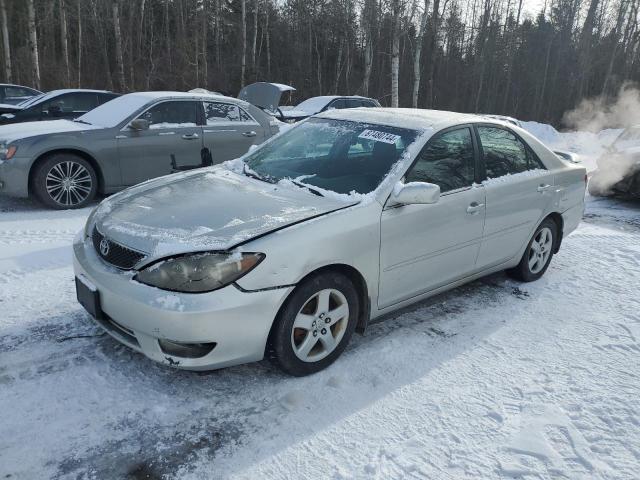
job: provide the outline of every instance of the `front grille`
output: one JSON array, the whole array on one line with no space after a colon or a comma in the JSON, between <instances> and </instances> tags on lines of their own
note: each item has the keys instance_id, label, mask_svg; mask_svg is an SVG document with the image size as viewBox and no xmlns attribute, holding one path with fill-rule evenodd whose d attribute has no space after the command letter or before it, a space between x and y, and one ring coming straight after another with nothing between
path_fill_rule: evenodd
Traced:
<instances>
[{"instance_id":1,"label":"front grille","mask_svg":"<svg viewBox=\"0 0 640 480\"><path fill-rule=\"evenodd\" d=\"M146 256L142 253L123 246L105 237L94 227L92 238L94 247L98 255L106 262L120 269L128 270L132 268L141 260Z\"/></svg>"}]
</instances>

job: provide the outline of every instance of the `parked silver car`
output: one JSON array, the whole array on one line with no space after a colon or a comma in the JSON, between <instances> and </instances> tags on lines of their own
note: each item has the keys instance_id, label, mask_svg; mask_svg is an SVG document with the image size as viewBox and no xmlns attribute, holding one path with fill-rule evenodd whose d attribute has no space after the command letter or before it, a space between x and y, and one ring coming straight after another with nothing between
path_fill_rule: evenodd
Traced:
<instances>
[{"instance_id":1,"label":"parked silver car","mask_svg":"<svg viewBox=\"0 0 640 480\"><path fill-rule=\"evenodd\" d=\"M55 208L77 208L87 205L98 193L109 194L149 179L187 168L218 163L241 156L253 145L261 142L278 132L278 122L260 109L240 100L221 96L175 92L143 92L121 96L96 108L74 120L59 120L0 126L0 194L23 197L33 194L46 205Z\"/></svg>"},{"instance_id":2,"label":"parked silver car","mask_svg":"<svg viewBox=\"0 0 640 480\"><path fill-rule=\"evenodd\" d=\"M146 182L101 202L74 243L74 263L78 299L104 329L116 339L156 361L184 369L212 369L261 359L266 355L292 375L305 375L327 367L341 354L355 330L363 331L371 319L503 268L522 281L534 281L544 274L564 238L578 226L584 209L585 168L562 160L522 128L466 114L398 109L353 109L327 112L302 122L234 162Z\"/></svg>"}]
</instances>

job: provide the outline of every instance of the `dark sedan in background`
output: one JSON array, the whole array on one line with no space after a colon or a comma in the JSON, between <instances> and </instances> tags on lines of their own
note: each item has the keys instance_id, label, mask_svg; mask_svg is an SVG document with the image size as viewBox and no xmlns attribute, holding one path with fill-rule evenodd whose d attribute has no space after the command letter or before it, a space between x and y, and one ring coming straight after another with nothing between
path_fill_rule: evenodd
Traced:
<instances>
[{"instance_id":1,"label":"dark sedan in background","mask_svg":"<svg viewBox=\"0 0 640 480\"><path fill-rule=\"evenodd\" d=\"M0 104L0 124L4 124L59 119L72 119L82 115L102 104L119 96L119 94L107 91L99 90L75 89L55 90L39 95L15 105Z\"/></svg>"},{"instance_id":2,"label":"dark sedan in background","mask_svg":"<svg viewBox=\"0 0 640 480\"><path fill-rule=\"evenodd\" d=\"M29 87L11 84L0 84L0 108L2 104L7 105L15 105L28 100L36 96L42 95L43 92Z\"/></svg>"}]
</instances>

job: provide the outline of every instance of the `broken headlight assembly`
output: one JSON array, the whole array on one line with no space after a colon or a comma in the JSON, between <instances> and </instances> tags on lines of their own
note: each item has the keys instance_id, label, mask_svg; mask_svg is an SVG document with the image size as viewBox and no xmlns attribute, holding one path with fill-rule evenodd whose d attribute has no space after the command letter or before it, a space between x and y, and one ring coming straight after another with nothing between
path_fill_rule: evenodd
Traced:
<instances>
[{"instance_id":1,"label":"broken headlight assembly","mask_svg":"<svg viewBox=\"0 0 640 480\"><path fill-rule=\"evenodd\" d=\"M201 293L213 291L231 284L255 268L266 256L262 253L198 253L162 260L142 270L134 276L134 280L147 285L170 291L189 293Z\"/></svg>"}]
</instances>

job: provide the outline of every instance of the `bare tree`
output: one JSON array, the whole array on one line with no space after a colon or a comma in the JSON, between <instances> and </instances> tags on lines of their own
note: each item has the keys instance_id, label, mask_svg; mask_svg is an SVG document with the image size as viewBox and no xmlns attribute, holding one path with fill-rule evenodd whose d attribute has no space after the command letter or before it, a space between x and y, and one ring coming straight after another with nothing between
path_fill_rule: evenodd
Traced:
<instances>
[{"instance_id":1,"label":"bare tree","mask_svg":"<svg viewBox=\"0 0 640 480\"><path fill-rule=\"evenodd\" d=\"M0 0L0 17L2 32L3 47L4 59L4 71L5 81L12 83L12 72L11 53L9 37L9 32L7 20L7 16L5 0Z\"/></svg>"},{"instance_id":2,"label":"bare tree","mask_svg":"<svg viewBox=\"0 0 640 480\"><path fill-rule=\"evenodd\" d=\"M414 53L413 72L414 72L412 98L412 107L417 109L418 103L418 96L422 70L421 69L421 58L423 42L426 26L428 16L429 0L424 0L424 9L421 18L418 34L416 40L416 45Z\"/></svg>"},{"instance_id":3,"label":"bare tree","mask_svg":"<svg viewBox=\"0 0 640 480\"><path fill-rule=\"evenodd\" d=\"M62 52L63 74L64 87L70 87L70 73L69 58L68 43L67 20L65 0L59 0L59 9L61 42Z\"/></svg>"},{"instance_id":4,"label":"bare tree","mask_svg":"<svg viewBox=\"0 0 640 480\"><path fill-rule=\"evenodd\" d=\"M122 38L120 24L119 4L118 0L114 0L112 4L113 19L116 56L116 61L118 76L119 87L122 91L126 91L126 84L124 70L124 66L122 44Z\"/></svg>"},{"instance_id":5,"label":"bare tree","mask_svg":"<svg viewBox=\"0 0 640 480\"><path fill-rule=\"evenodd\" d=\"M247 48L247 40L246 17L246 0L241 0L241 10L242 24L241 28L242 32L242 42L241 65L241 79L240 86L242 89L245 85L246 58Z\"/></svg>"},{"instance_id":6,"label":"bare tree","mask_svg":"<svg viewBox=\"0 0 640 480\"><path fill-rule=\"evenodd\" d=\"M392 31L391 72L391 107L397 108L399 105L399 73L400 51L400 42L401 30L400 26L401 12L401 0L393 0L392 5Z\"/></svg>"},{"instance_id":7,"label":"bare tree","mask_svg":"<svg viewBox=\"0 0 640 480\"><path fill-rule=\"evenodd\" d=\"M260 0L254 0L253 25L252 50L252 70L255 76L257 76L256 59L257 38L258 26L258 22L259 4Z\"/></svg>"},{"instance_id":8,"label":"bare tree","mask_svg":"<svg viewBox=\"0 0 640 480\"><path fill-rule=\"evenodd\" d=\"M34 5L34 0L27 0L28 22L28 30L29 38L28 42L31 60L31 72L32 84L36 89L40 89L40 71L37 36L36 25L36 17Z\"/></svg>"}]
</instances>

